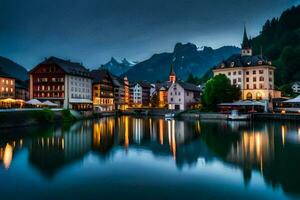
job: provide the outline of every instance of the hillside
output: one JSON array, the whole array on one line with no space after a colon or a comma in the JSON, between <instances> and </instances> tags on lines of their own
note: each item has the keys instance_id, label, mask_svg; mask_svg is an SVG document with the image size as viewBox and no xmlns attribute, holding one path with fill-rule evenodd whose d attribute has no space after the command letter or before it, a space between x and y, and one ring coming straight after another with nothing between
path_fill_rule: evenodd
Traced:
<instances>
[{"instance_id":1,"label":"hillside","mask_svg":"<svg viewBox=\"0 0 300 200\"><path fill-rule=\"evenodd\" d=\"M9 59L4 57L0 56L0 71L1 71L23 81L29 80L28 79L27 70L25 68Z\"/></svg>"},{"instance_id":2,"label":"hillside","mask_svg":"<svg viewBox=\"0 0 300 200\"><path fill-rule=\"evenodd\" d=\"M262 29L261 33L251 41L253 48L254 54L260 54L261 50L265 57L267 57L272 60L274 65L277 67L275 79L275 84L278 86L292 82L300 80L300 6L296 6L298 7L293 7L283 12L279 18L274 18L271 20L267 20Z\"/></svg>"},{"instance_id":3,"label":"hillside","mask_svg":"<svg viewBox=\"0 0 300 200\"><path fill-rule=\"evenodd\" d=\"M171 64L173 64L176 73L179 78L183 80L186 80L190 73L199 76L203 75L208 69L229 56L240 51L240 49L236 47L230 46L225 46L218 49L213 49L209 47L205 47L199 51L197 46L191 43L184 44L180 43L176 43L173 53L165 53L155 54L150 58L144 61L137 64L131 68L125 73L122 75L126 75L131 80L146 80L154 82L158 80L161 81L167 80L170 69Z\"/></svg>"}]
</instances>

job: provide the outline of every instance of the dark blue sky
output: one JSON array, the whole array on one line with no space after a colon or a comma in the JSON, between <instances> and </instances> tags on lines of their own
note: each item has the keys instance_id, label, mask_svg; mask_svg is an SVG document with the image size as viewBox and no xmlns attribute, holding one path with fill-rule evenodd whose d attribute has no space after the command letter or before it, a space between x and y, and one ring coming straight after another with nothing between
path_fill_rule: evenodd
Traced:
<instances>
[{"instance_id":1,"label":"dark blue sky","mask_svg":"<svg viewBox=\"0 0 300 200\"><path fill-rule=\"evenodd\" d=\"M125 57L134 61L140 61L149 57L154 53L166 51L172 51L176 42L191 42L199 46L210 46L217 48L226 45L234 45L239 46L242 38L243 24L246 23L249 34L253 36L258 34L264 22L269 18L280 15L283 10L300 2L299 0L150 0L45 0L0 0L0 55L7 57L30 69L47 57L52 55L81 62L87 67L94 68L106 62L113 56L120 59Z\"/></svg>"}]
</instances>

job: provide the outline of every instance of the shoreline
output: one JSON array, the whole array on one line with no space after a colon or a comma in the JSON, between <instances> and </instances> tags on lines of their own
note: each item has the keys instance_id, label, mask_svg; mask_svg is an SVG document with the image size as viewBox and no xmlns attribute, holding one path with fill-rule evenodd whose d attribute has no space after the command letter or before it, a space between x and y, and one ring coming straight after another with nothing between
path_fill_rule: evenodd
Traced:
<instances>
[{"instance_id":1,"label":"shoreline","mask_svg":"<svg viewBox=\"0 0 300 200\"><path fill-rule=\"evenodd\" d=\"M70 123L69 118L71 116L65 116L62 109L52 110L53 115L51 121L42 121L39 119L39 115L33 114L36 113L42 112L42 110L21 110L15 111L7 110L7 112L3 111L0 112L0 128L4 128L23 127L42 124L63 123ZM70 115L77 120L92 119L117 116L124 116L147 117L164 117L166 113L171 111L165 110L149 110L143 113L136 113L132 111L118 112L114 111L112 112L92 113L81 115L78 112L71 110ZM290 113L286 114L274 113L254 113L249 115L250 121L300 121L300 114L294 114ZM179 115L174 119L178 119L201 120L228 120L228 114L214 113L176 113Z\"/></svg>"}]
</instances>

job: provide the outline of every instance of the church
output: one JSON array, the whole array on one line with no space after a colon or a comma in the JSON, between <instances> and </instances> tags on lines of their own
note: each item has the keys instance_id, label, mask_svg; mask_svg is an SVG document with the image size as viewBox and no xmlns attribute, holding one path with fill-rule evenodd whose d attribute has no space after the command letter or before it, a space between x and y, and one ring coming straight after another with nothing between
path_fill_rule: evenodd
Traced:
<instances>
[{"instance_id":1,"label":"church","mask_svg":"<svg viewBox=\"0 0 300 200\"><path fill-rule=\"evenodd\" d=\"M281 92L275 89L274 82L274 76L275 68L269 60L262 55L252 55L252 49L250 41L247 34L246 27L244 27L243 41L241 45L241 53L232 55L226 60L222 62L213 69L214 76L219 74L223 74L227 76L230 80L231 84L235 85L241 89L242 96L241 97L242 100L266 100L270 101L272 98L276 98L281 97Z\"/></svg>"}]
</instances>

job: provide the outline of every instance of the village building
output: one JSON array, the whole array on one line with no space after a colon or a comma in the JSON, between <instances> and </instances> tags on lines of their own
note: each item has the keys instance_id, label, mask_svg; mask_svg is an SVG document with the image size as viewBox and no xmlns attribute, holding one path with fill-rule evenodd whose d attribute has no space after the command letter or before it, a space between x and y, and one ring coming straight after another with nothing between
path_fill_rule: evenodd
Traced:
<instances>
[{"instance_id":1,"label":"village building","mask_svg":"<svg viewBox=\"0 0 300 200\"><path fill-rule=\"evenodd\" d=\"M128 78L126 77L123 78L112 75L111 76L112 80L114 89L114 99L115 109L118 110L125 110L128 108L129 102L129 85Z\"/></svg>"},{"instance_id":2,"label":"village building","mask_svg":"<svg viewBox=\"0 0 300 200\"><path fill-rule=\"evenodd\" d=\"M93 105L95 110L98 111L113 111L115 110L115 106L114 85L112 77L107 69L100 69L96 70L92 70L91 72L91 76L93 77Z\"/></svg>"},{"instance_id":3,"label":"village building","mask_svg":"<svg viewBox=\"0 0 300 200\"><path fill-rule=\"evenodd\" d=\"M199 105L200 101L201 88L200 88L193 84L188 83L178 80L176 74L174 70L173 65L171 65L171 69L169 75L169 81L160 87L159 94L159 100L160 104L158 105L162 106L166 104L167 103L168 104L168 108L172 110L185 110L189 108L195 108Z\"/></svg>"},{"instance_id":4,"label":"village building","mask_svg":"<svg viewBox=\"0 0 300 200\"><path fill-rule=\"evenodd\" d=\"M92 79L89 72L82 64L54 57L51 57L46 59L35 67L29 72L30 78L29 88L30 95L30 99L37 99L41 101L49 101L54 103L61 107L68 109L83 110L87 110L92 109L92 93L91 89L92 85Z\"/></svg>"},{"instance_id":5,"label":"village building","mask_svg":"<svg viewBox=\"0 0 300 200\"><path fill-rule=\"evenodd\" d=\"M132 102L133 102L132 106L135 107L148 107L150 104L150 94L151 84L148 83L143 81L140 81L132 86Z\"/></svg>"},{"instance_id":6,"label":"village building","mask_svg":"<svg viewBox=\"0 0 300 200\"><path fill-rule=\"evenodd\" d=\"M23 81L19 80L16 79L15 86L15 99L20 99L25 101L29 100L29 96L28 83Z\"/></svg>"},{"instance_id":7,"label":"village building","mask_svg":"<svg viewBox=\"0 0 300 200\"><path fill-rule=\"evenodd\" d=\"M0 99L15 98L15 78L5 73L0 71Z\"/></svg>"},{"instance_id":8,"label":"village building","mask_svg":"<svg viewBox=\"0 0 300 200\"><path fill-rule=\"evenodd\" d=\"M235 85L241 89L242 96L241 97L242 100L270 100L273 98L277 98L281 96L281 92L276 90L274 84L274 74L275 68L272 64L268 59L261 55L252 55L252 50L250 42L247 35L246 28L244 28L244 34L243 38L241 54L237 54L233 55L226 60L225 60L213 69L214 76L219 74L223 74L227 76L230 80L231 84Z\"/></svg>"},{"instance_id":9,"label":"village building","mask_svg":"<svg viewBox=\"0 0 300 200\"><path fill-rule=\"evenodd\" d=\"M169 87L168 92L168 108L172 110L185 110L191 108L195 108L199 106L200 100L201 89L195 85L188 83L187 83L180 81L176 81Z\"/></svg>"},{"instance_id":10,"label":"village building","mask_svg":"<svg viewBox=\"0 0 300 200\"><path fill-rule=\"evenodd\" d=\"M294 82L291 86L292 89L294 93L300 93L300 82Z\"/></svg>"}]
</instances>

